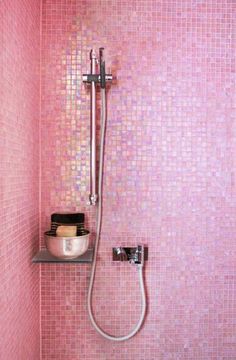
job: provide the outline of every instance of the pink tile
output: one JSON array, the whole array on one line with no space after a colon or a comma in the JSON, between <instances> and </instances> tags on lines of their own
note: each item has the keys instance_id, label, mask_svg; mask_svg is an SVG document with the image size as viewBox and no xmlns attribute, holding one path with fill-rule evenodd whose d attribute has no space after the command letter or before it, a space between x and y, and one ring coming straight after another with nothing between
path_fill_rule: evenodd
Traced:
<instances>
[{"instance_id":1,"label":"pink tile","mask_svg":"<svg viewBox=\"0 0 236 360\"><path fill-rule=\"evenodd\" d=\"M24 0L26 1L3 1L0 5L0 105L0 154L1 158L0 195L0 220L1 226L0 249L0 360L39 360L40 352L39 315L39 268L31 264L32 255L38 250L39 224L39 143L38 139L39 133L39 54L40 4L36 1Z\"/></svg>"},{"instance_id":2,"label":"pink tile","mask_svg":"<svg viewBox=\"0 0 236 360\"><path fill-rule=\"evenodd\" d=\"M234 80L233 1L174 1L70 0L56 1L44 0L42 11L42 116L41 135L42 139L41 234L48 228L50 215L54 211L85 211L87 228L95 232L95 210L86 205L89 191L89 93L82 83L81 75L89 70L89 52L92 47L105 46L106 59L118 81L108 91L108 114L104 190L104 218L93 302L97 320L106 331L118 335L129 332L138 319L140 307L136 269L128 264L117 264L111 262L111 247L118 245L132 245L143 243L149 246L149 258L145 270L148 299L148 310L145 322L138 335L122 345L102 339L91 326L86 309L86 297L90 272L90 265L67 264L41 265L41 336L43 360L134 360L232 360L236 358L235 319L235 233L235 132L232 124ZM4 2L0 8L1 69L0 86L0 123L3 136L0 144L1 162L0 198L2 211L0 215L3 232L0 242L1 253L0 290L1 325L0 330L0 360L39 360L39 267L31 264L31 258L38 248L39 162L39 5L28 0L8 4Z\"/></svg>"},{"instance_id":3,"label":"pink tile","mask_svg":"<svg viewBox=\"0 0 236 360\"><path fill-rule=\"evenodd\" d=\"M42 12L42 54L41 183L41 235L48 227L51 213L55 211L85 211L88 229L95 231L95 210L86 205L89 189L89 93L82 82L81 75L89 70L89 52L91 48L106 47L106 63L118 79L108 92L108 115L104 187L104 219L93 303L98 322L106 331L119 335L127 333L137 320L140 310L136 270L128 264L114 264L111 260L111 247L118 245L134 245L140 242L148 245L150 253L145 272L148 301L148 311L144 325L138 335L122 345L102 339L91 326L86 309L86 296L91 265L49 264L41 266L41 294L42 360L49 360L158 360L232 360L236 358L235 253L235 133L233 125L234 57L233 27L235 10L234 1L162 0L140 0L44 0ZM1 251L1 320L0 335L1 355L4 360L39 360L39 288L38 265L31 266L31 256L37 250L38 234L38 158L39 80L38 74L39 44L39 4L28 0L1 5L0 37L3 50L0 55L1 76L0 81L1 106L0 117L3 140L0 145L2 160L1 195L3 235L0 241Z\"/></svg>"}]
</instances>

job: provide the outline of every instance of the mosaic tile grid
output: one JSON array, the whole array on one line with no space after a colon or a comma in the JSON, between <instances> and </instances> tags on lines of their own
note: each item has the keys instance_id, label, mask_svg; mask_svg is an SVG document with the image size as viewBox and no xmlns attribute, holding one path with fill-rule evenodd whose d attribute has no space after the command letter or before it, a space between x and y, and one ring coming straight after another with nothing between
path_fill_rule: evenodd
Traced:
<instances>
[{"instance_id":1,"label":"mosaic tile grid","mask_svg":"<svg viewBox=\"0 0 236 360\"><path fill-rule=\"evenodd\" d=\"M82 83L82 74L89 70L89 52L91 48L105 47L107 64L117 79L108 92L108 118L105 162L103 227L93 302L97 320L105 330L118 335L128 332L137 320L139 312L139 295L136 270L127 264L114 264L111 260L111 247L118 245L134 245L140 242L149 246L150 256L146 265L145 274L148 297L148 311L145 323L138 335L121 346L100 337L91 326L86 311L86 293L90 270L90 265L42 265L42 358L46 360L96 360L232 360L236 358L235 319L236 314L235 271L235 237L236 233L235 210L235 133L233 119L234 61L233 20L235 16L235 1L161 0L113 0L43 0L42 84L42 233L49 227L49 215L54 211L85 211L88 228L94 231L95 211L86 205L89 190L89 91Z\"/></svg>"},{"instance_id":2,"label":"mosaic tile grid","mask_svg":"<svg viewBox=\"0 0 236 360\"><path fill-rule=\"evenodd\" d=\"M1 162L0 169L1 173L0 180L0 220L1 226L0 251L0 360L38 360L40 355L39 312L39 268L31 263L32 256L38 250L39 224L39 143L38 139L39 127L39 52L40 2L27 0L20 1L0 1L0 8L0 121L0 146Z\"/></svg>"}]
</instances>

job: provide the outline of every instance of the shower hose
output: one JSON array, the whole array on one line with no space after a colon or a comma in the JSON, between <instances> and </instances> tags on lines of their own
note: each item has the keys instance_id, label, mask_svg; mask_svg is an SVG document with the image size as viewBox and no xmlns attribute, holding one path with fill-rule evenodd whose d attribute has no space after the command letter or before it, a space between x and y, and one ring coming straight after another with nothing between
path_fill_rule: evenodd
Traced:
<instances>
[{"instance_id":1,"label":"shower hose","mask_svg":"<svg viewBox=\"0 0 236 360\"><path fill-rule=\"evenodd\" d=\"M146 299L144 286L143 273L143 263L139 264L136 264L138 271L139 282L141 295L141 314L138 322L131 332L126 335L117 337L109 334L103 331L98 325L93 314L92 307L92 296L94 284L94 280L96 271L97 256L101 231L102 217L102 194L103 172L104 153L105 141L106 119L106 94L105 89L101 89L101 99L102 103L101 108L101 125L100 148L99 170L98 189L97 218L96 231L95 247L94 252L94 257L92 265L91 274L88 291L87 304L88 309L89 317L94 327L100 335L107 339L115 341L124 341L129 339L137 333L141 326L143 322L145 316L146 308Z\"/></svg>"}]
</instances>

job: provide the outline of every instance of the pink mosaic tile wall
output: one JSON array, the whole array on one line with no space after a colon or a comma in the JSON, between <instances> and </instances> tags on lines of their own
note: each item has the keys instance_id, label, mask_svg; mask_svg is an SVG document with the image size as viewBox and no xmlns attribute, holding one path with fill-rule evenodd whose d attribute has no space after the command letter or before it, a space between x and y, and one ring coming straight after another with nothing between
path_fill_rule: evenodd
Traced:
<instances>
[{"instance_id":1,"label":"pink mosaic tile wall","mask_svg":"<svg viewBox=\"0 0 236 360\"><path fill-rule=\"evenodd\" d=\"M105 162L103 227L93 304L98 322L106 331L119 335L127 333L138 319L140 302L136 270L128 264L114 264L111 259L111 247L118 245L134 245L140 242L149 246L149 258L145 270L148 299L148 310L145 323L138 335L122 344L107 341L97 334L89 322L86 307L86 296L91 265L42 265L41 279L42 295L42 360L75 360L236 360L236 305L235 270L236 266L235 245L236 230L235 211L235 126L233 122L234 58L233 20L235 16L234 0L129 0L43 0L42 84L42 234L49 226L49 216L54 211L85 211L88 228L94 231L95 211L87 205L89 186L89 92L82 83L82 74L89 70L89 52L91 48L105 47L107 64L118 79L108 91L108 118Z\"/></svg>"},{"instance_id":2,"label":"pink mosaic tile wall","mask_svg":"<svg viewBox=\"0 0 236 360\"><path fill-rule=\"evenodd\" d=\"M1 226L0 249L0 360L38 360L40 356L39 311L39 267L31 264L31 260L38 247L39 227L39 193L39 143L38 139L39 119L39 51L40 5L38 1L24 0L25 1L0 1L0 152L1 156L0 173L0 220Z\"/></svg>"}]
</instances>

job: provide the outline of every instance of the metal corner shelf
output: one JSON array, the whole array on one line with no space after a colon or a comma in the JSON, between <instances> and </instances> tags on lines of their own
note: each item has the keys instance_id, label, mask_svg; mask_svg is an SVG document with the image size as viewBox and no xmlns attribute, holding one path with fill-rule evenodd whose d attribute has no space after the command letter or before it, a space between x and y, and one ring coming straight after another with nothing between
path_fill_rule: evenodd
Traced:
<instances>
[{"instance_id":1,"label":"metal corner shelf","mask_svg":"<svg viewBox=\"0 0 236 360\"><path fill-rule=\"evenodd\" d=\"M55 257L49 253L47 249L43 249L41 250L33 257L32 262L35 263L92 263L93 259L93 250L94 249L90 248L82 255L74 259L60 259Z\"/></svg>"}]
</instances>

